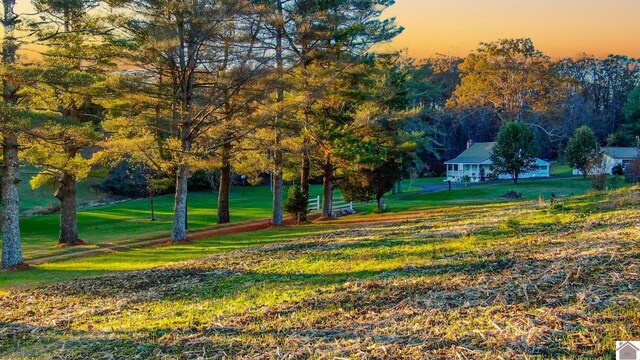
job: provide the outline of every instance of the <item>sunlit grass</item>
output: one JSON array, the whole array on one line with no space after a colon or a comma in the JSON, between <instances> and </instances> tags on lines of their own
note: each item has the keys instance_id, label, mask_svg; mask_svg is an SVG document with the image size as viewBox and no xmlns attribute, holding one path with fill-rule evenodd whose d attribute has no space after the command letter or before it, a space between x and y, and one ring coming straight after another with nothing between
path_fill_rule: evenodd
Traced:
<instances>
[{"instance_id":1,"label":"sunlit grass","mask_svg":"<svg viewBox=\"0 0 640 360\"><path fill-rule=\"evenodd\" d=\"M23 283L51 282L50 274L58 280L93 275L108 275L94 280L79 280L30 293L24 305L18 307L20 291L8 296L0 323L13 320L36 328L64 319L64 323L33 333L25 332L20 346L0 347L0 354L30 357L62 357L111 354L117 357L207 355L223 349L228 356L291 355L302 357L347 357L359 351L371 356L409 358L430 355L454 358L463 346L471 358L519 355L574 358L610 356L615 340L640 336L639 304L636 294L640 285L631 272L640 265L637 247L640 197L637 188L590 194L564 199L561 206L539 205L536 198L519 201L437 207L428 203L432 194L420 195L426 203L422 208L400 203L411 211L376 214L367 212L329 222L218 237L186 244L149 248L43 265L34 271L10 274ZM62 298L75 306L63 312L57 305ZM21 284L5 277L0 280L5 287Z\"/></svg>"},{"instance_id":2,"label":"sunlit grass","mask_svg":"<svg viewBox=\"0 0 640 360\"><path fill-rule=\"evenodd\" d=\"M55 214L50 215L26 217L21 220L23 247L26 259L90 249L104 243L123 243L169 236L172 223L173 196L168 195L157 198L155 204L157 221L151 223L148 200L143 199L108 205L80 211L78 217L80 237L91 245L86 247L68 248L56 248L58 233L59 216ZM393 213L423 210L429 208L459 206L494 203L500 204L505 202L500 196L511 190L521 191L524 200L535 200L541 195L548 200L552 193L579 194L590 190L590 181L576 178L523 181L516 186L509 183L485 185L426 194L421 194L418 187L414 186L411 192L387 196L388 212ZM267 186L256 187L233 187L231 195L231 214L233 222L238 222L269 218L271 214L271 194ZM195 231L216 226L216 194L211 192L190 193L189 200L189 223L190 231ZM416 179L415 185L441 183L442 178ZM371 214L375 208L374 204L357 205L359 212ZM312 185L312 196L321 194L321 185ZM609 183L612 189L621 185L620 180ZM408 190L409 180L404 180L404 189Z\"/></svg>"}]
</instances>

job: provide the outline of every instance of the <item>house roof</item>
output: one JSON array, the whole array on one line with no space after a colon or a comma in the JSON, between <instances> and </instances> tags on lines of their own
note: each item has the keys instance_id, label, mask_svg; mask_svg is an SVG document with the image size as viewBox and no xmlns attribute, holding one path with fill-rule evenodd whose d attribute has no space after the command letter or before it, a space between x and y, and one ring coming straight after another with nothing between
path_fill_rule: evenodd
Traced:
<instances>
[{"instance_id":1,"label":"house roof","mask_svg":"<svg viewBox=\"0 0 640 360\"><path fill-rule=\"evenodd\" d=\"M457 157L448 161L444 164L479 164L484 162L490 160L493 147L495 146L495 142L486 142L484 143L476 143L472 145ZM540 159L536 160L537 165L549 165L549 163Z\"/></svg>"},{"instance_id":2,"label":"house roof","mask_svg":"<svg viewBox=\"0 0 640 360\"><path fill-rule=\"evenodd\" d=\"M601 149L605 154L615 159L623 159L625 160L630 159L634 159L639 157L639 149L636 147L605 147Z\"/></svg>"},{"instance_id":3,"label":"house roof","mask_svg":"<svg viewBox=\"0 0 640 360\"><path fill-rule=\"evenodd\" d=\"M445 164L458 164L462 163L473 164L478 164L484 161L489 160L491 156L491 152L496 142L487 142L485 143L476 143L472 145L468 148L456 158L445 162Z\"/></svg>"}]
</instances>

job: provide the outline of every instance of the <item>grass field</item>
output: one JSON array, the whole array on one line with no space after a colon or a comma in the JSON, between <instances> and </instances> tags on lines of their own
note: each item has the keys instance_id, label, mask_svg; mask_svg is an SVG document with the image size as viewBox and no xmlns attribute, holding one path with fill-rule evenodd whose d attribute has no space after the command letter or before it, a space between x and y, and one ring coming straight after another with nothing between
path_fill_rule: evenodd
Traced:
<instances>
[{"instance_id":1,"label":"grass field","mask_svg":"<svg viewBox=\"0 0 640 360\"><path fill-rule=\"evenodd\" d=\"M21 181L19 185L20 205L22 211L37 208L45 208L59 204L59 200L54 195L54 189L52 185L46 186L33 190L29 183L30 178L38 173L37 169L31 166L23 166L20 171L20 177ZM77 193L78 203L82 204L106 198L106 194L102 194L93 187L103 180L99 178L90 177L77 184Z\"/></svg>"},{"instance_id":2,"label":"grass field","mask_svg":"<svg viewBox=\"0 0 640 360\"><path fill-rule=\"evenodd\" d=\"M21 221L23 247L26 259L94 248L106 243L120 243L143 239L148 239L169 236L173 219L173 197L169 195L156 197L155 204L157 222L151 222L149 204L147 199L134 200L82 210L78 214L78 222L80 237L91 245L72 248L56 248L58 234L59 214L24 217ZM260 186L258 187L233 187L230 198L232 221L236 222L266 218L271 216L271 193L268 187ZM217 220L217 193L209 192L194 192L189 195L189 229L193 231L214 226ZM320 186L312 186L313 195L319 195L321 190Z\"/></svg>"},{"instance_id":3,"label":"grass field","mask_svg":"<svg viewBox=\"0 0 640 360\"><path fill-rule=\"evenodd\" d=\"M149 221L149 204L147 199L134 200L82 210L78 215L79 236L90 245L80 247L68 248L57 248L59 214L24 217L21 221L23 248L27 260L40 257L80 251L99 247L105 244L114 244L169 236L172 222L173 199L171 195L157 197L155 203L156 213L158 221L153 222ZM485 185L421 195L419 185L442 183L442 178L417 179L409 193L388 196L388 210L393 212L432 207L505 201L499 197L509 190L514 190L523 193L524 199L537 199L540 194L549 199L552 192L571 194L582 194L590 188L590 182L579 178L555 179L522 181L519 185L505 184ZM271 216L271 203L272 195L267 186L233 187L230 198L232 221L236 222L268 218ZM196 231L215 226L217 218L216 205L217 194L213 192L194 192L189 195L189 230ZM358 210L365 213L372 212L376 207L372 204L358 206ZM313 185L311 189L313 197L321 194L321 185ZM611 187L621 186L621 180L610 182ZM409 191L409 181L405 181L404 186L405 190Z\"/></svg>"},{"instance_id":4,"label":"grass field","mask_svg":"<svg viewBox=\"0 0 640 360\"><path fill-rule=\"evenodd\" d=\"M24 249L27 258L95 248L106 243L125 242L129 240L154 238L168 235L171 227L172 197L166 196L157 199L158 222L149 222L146 200L136 200L97 208L80 212L80 228L82 237L90 241L90 245L72 248L56 248L58 215L36 216L22 219ZM24 284L37 284L115 271L137 270L176 261L199 258L205 253L216 253L264 243L278 242L301 233L315 231L315 226L274 229L272 233L260 233L258 240L243 234L217 238L165 248L147 247L107 255L96 261L94 256L70 261L46 263L32 271L21 273L0 272L0 288ZM590 190L590 182L578 177L574 178L524 181L517 185L506 183L486 185L425 194L415 191L388 196L388 207L386 215L422 213L433 209L450 208L460 211L471 205L497 205L514 202L499 197L508 191L515 190L522 193L524 201L536 201L541 194L548 200L551 192L581 194ZM271 194L267 187L246 187L233 189L231 199L233 221L269 218L271 211L270 204ZM212 226L215 222L215 193L195 193L190 195L190 229L196 230ZM358 205L359 217L376 216L374 204ZM624 185L619 179L609 183L612 188ZM321 192L320 186L312 186L313 194ZM423 183L438 181L442 179L423 179Z\"/></svg>"},{"instance_id":5,"label":"grass field","mask_svg":"<svg viewBox=\"0 0 640 360\"><path fill-rule=\"evenodd\" d=\"M422 195L410 194L391 203L393 211L382 214L363 213L333 221L298 227L275 228L250 234L239 234L173 246L155 247L43 265L35 270L1 275L3 287L14 285L13 290L0 297L0 357L11 358L401 358L505 358L529 357L562 358L614 358L615 340L640 338L640 192L638 187L576 196L554 205L540 206L537 201L497 202L491 199L506 188L494 186ZM537 198L539 189L525 182L519 187L528 198ZM22 290L17 285L57 280L49 286ZM461 199L465 191L481 191L473 201ZM483 196L491 201L476 205ZM454 202L435 206L444 199ZM567 188L581 184L579 178ZM65 277L74 281L56 283Z\"/></svg>"}]
</instances>

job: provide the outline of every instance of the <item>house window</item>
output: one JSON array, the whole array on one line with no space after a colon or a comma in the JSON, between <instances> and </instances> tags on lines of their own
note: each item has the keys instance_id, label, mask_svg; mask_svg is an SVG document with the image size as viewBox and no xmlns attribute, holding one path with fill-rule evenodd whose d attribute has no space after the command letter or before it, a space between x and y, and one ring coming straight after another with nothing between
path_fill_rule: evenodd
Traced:
<instances>
[{"instance_id":1,"label":"house window","mask_svg":"<svg viewBox=\"0 0 640 360\"><path fill-rule=\"evenodd\" d=\"M453 169L454 171L458 171L459 169L458 164L453 164Z\"/></svg>"}]
</instances>

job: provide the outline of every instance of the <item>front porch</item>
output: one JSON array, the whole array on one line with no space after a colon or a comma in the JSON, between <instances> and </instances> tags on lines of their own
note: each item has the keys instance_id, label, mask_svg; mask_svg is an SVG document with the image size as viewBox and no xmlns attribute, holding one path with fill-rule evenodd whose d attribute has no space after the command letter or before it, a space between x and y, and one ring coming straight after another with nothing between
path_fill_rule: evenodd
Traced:
<instances>
[{"instance_id":1,"label":"front porch","mask_svg":"<svg viewBox=\"0 0 640 360\"><path fill-rule=\"evenodd\" d=\"M447 164L447 181L458 182L462 182L468 177L468 182L474 182L485 181L491 173L491 166L488 164L467 164L461 163L459 164Z\"/></svg>"}]
</instances>

